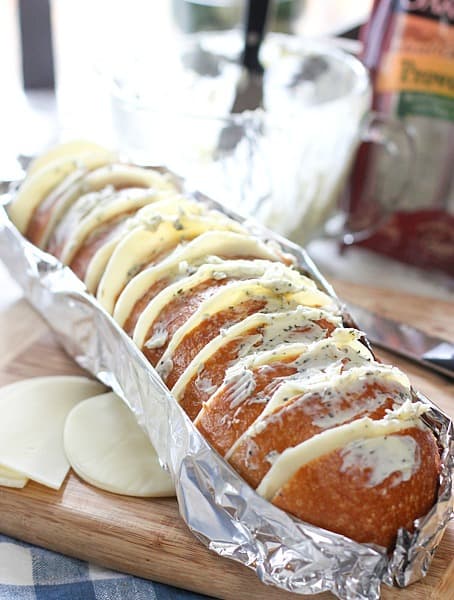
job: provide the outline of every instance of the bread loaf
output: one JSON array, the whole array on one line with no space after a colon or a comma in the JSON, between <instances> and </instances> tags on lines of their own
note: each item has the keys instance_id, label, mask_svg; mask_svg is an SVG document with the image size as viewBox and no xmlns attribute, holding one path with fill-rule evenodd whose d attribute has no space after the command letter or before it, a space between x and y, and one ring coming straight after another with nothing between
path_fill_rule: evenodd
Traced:
<instances>
[{"instance_id":1,"label":"bread loaf","mask_svg":"<svg viewBox=\"0 0 454 600\"><path fill-rule=\"evenodd\" d=\"M52 151L37 162L7 209L12 220L31 242L50 252L73 269L99 301L140 348L205 438L257 492L274 504L305 521L364 542L391 548L400 526L412 531L414 520L426 514L436 499L440 461L436 440L421 418L425 407L413 401L409 381L403 373L376 360L357 330L344 326L338 304L295 267L292 260L276 244L256 238L243 225L198 201L183 196L169 177L154 170L119 164L111 154L94 146L81 143Z\"/></svg>"}]
</instances>

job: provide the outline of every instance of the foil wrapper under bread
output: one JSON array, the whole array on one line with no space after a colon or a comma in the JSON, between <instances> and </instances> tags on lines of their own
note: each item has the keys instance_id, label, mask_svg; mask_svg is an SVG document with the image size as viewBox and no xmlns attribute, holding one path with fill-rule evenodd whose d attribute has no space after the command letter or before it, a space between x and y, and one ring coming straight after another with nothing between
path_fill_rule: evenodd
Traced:
<instances>
[{"instance_id":1,"label":"foil wrapper under bread","mask_svg":"<svg viewBox=\"0 0 454 600\"><path fill-rule=\"evenodd\" d=\"M415 391L415 397L431 407L423 418L436 436L442 453L442 468L437 502L428 515L416 521L414 533L400 530L394 552L389 557L383 548L357 543L347 538L300 521L260 497L240 477L205 441L140 351L94 298L86 293L85 286L70 270L49 254L41 251L24 239L9 219L4 207L0 205L0 257L23 289L25 296L49 324L68 353L81 365L123 398L149 436L164 466L170 470L175 482L180 513L194 535L217 554L235 560L254 570L261 581L302 595L329 591L344 600L380 598L380 584L405 586L423 577L427 572L434 552L453 513L454 434L452 421L425 397ZM184 181L178 180L183 191L236 219L261 238L274 241L295 257L298 267L313 278L319 287L335 298L334 291L321 275L304 250L256 224L249 222L202 195L185 189ZM4 206L11 197L12 191L1 198Z\"/></svg>"}]
</instances>

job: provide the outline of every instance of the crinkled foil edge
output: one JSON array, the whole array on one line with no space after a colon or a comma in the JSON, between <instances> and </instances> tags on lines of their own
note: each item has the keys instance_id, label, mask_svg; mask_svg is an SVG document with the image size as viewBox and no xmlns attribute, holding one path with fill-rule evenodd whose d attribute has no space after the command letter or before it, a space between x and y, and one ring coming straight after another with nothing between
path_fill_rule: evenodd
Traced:
<instances>
[{"instance_id":1,"label":"crinkled foil edge","mask_svg":"<svg viewBox=\"0 0 454 600\"><path fill-rule=\"evenodd\" d=\"M181 516L195 536L217 554L235 560L254 570L261 581L298 594L312 594L329 591L342 600L374 600L380 598L380 584L405 586L426 575L434 552L453 513L454 432L452 421L429 400L416 392L417 398L431 406L424 419L437 437L442 455L442 469L437 502L428 515L418 520L413 534L401 529L393 554L389 557L383 548L358 543L344 537L300 521L258 496L204 440L140 351L92 296L86 293L84 284L66 267L49 254L41 251L24 239L9 219L4 207L0 205L0 257L33 306L47 321L68 353L83 367L121 396L134 413L138 422L148 434L163 464L173 476ZM242 223L262 239L273 240L294 256L299 267L313 278L321 288L335 298L335 292L319 272L304 250L261 226L242 218L197 192L185 190L200 201L218 209ZM2 204L6 205L11 195L2 196Z\"/></svg>"}]
</instances>

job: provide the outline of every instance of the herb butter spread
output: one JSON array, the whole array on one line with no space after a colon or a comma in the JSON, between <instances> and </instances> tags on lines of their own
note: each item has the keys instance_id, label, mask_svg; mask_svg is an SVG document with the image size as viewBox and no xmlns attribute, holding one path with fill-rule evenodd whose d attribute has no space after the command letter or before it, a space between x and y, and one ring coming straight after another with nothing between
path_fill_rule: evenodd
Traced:
<instances>
[{"instance_id":1,"label":"herb butter spread","mask_svg":"<svg viewBox=\"0 0 454 600\"><path fill-rule=\"evenodd\" d=\"M309 354L316 355L320 348L320 344L312 344L304 356L309 358L307 371L299 372L293 377L288 377L279 385L259 416L240 437L228 452L228 459L247 438L248 443L267 426L267 420L272 414L274 419L279 417L278 411L290 403L303 407L305 413L312 418L312 423L322 429L328 429L347 422L362 413L375 410L385 402L391 394L395 394L398 400L395 407L410 398L410 385L404 374L395 368L391 368L376 362L366 355L358 355L347 362L340 362L334 356L333 363L321 364L318 370L311 367ZM386 392L376 392L365 398L360 405L346 405L344 399L361 394L365 391L365 386L372 383L377 383L387 388ZM318 406L313 407L308 401L313 399L316 394L329 411L321 415ZM339 348L341 357L343 350Z\"/></svg>"},{"instance_id":2,"label":"herb butter spread","mask_svg":"<svg viewBox=\"0 0 454 600\"><path fill-rule=\"evenodd\" d=\"M105 191L94 194L93 202L88 211L82 214L77 214L77 203L70 209L58 227L59 236L64 244L61 254L61 259L65 264L69 264L77 251L92 231L104 223L114 219L120 215L136 210L147 204L157 202L161 198L155 191L137 188L129 189L116 192L106 187Z\"/></svg>"},{"instance_id":3,"label":"herb butter spread","mask_svg":"<svg viewBox=\"0 0 454 600\"><path fill-rule=\"evenodd\" d=\"M224 385L231 400L231 407L237 406L246 400L249 396L239 396L231 387L232 381L238 382L241 373L243 378L247 377L253 373L252 369L256 369L261 366L270 365L284 361L288 365L294 367L295 371L294 375L288 375L282 380L287 386L289 381L303 378L308 381L314 377L320 377L328 368L345 370L359 364L372 360L372 356L363 345L364 352L357 350L354 343L349 346L340 346L333 340L329 338L316 342L309 346L300 343L296 344L283 345L272 350L258 353L240 361L227 370ZM261 414L259 420L280 406L274 396L274 402L268 403ZM278 397L283 404L291 398L287 395Z\"/></svg>"},{"instance_id":4,"label":"herb butter spread","mask_svg":"<svg viewBox=\"0 0 454 600\"><path fill-rule=\"evenodd\" d=\"M286 449L275 461L257 489L259 494L269 500L294 476L301 467L322 456L346 447L354 441L375 438L380 438L413 427L422 428L422 423L418 417L427 410L427 407L418 402L414 403L407 401L401 407L388 413L382 420L374 421L367 416L347 424L331 429L322 432L294 447Z\"/></svg>"},{"instance_id":5,"label":"herb butter spread","mask_svg":"<svg viewBox=\"0 0 454 600\"><path fill-rule=\"evenodd\" d=\"M212 264L205 264L199 267L195 273L189 276L183 278L168 286L153 298L141 314L137 322L134 332L133 340L140 348L146 343L145 338L150 328L157 317L167 304L180 295L195 288L200 284L206 281L220 279L219 274L223 274L222 278L249 279L257 278L263 276L273 263L268 261L256 260L243 260L239 259L230 261L222 261Z\"/></svg>"},{"instance_id":6,"label":"herb butter spread","mask_svg":"<svg viewBox=\"0 0 454 600\"><path fill-rule=\"evenodd\" d=\"M237 357L242 358L254 352L269 350L277 345L288 343L304 342L308 343L325 337L327 331L315 322L323 319L334 327L342 325L340 317L322 310L300 306L293 310L280 313L257 313L250 316L226 329L221 330L220 334L207 344L196 356L179 379L171 391L178 400L184 392L185 388L199 370L215 353L231 342L237 341L239 345ZM261 332L251 335L246 334L251 330Z\"/></svg>"},{"instance_id":7,"label":"herb butter spread","mask_svg":"<svg viewBox=\"0 0 454 600\"><path fill-rule=\"evenodd\" d=\"M106 156L113 157L109 152L95 152L82 153L77 159L67 157L54 160L45 167L37 171L25 179L23 183L8 208L8 212L10 217L21 232L25 232L31 217L35 210L52 191L55 187L62 183L65 178L77 170L84 169L88 170L93 169L106 162Z\"/></svg>"},{"instance_id":8,"label":"herb butter spread","mask_svg":"<svg viewBox=\"0 0 454 600\"><path fill-rule=\"evenodd\" d=\"M314 373L310 379L304 376L284 383L275 393L267 405L266 412L271 413L291 398L306 394L319 394L323 397L327 397L332 401L342 398L346 393L353 394L360 394L364 389L366 385L383 382L396 388L396 384L402 389L402 393L408 394L410 389L408 378L398 369L372 360L366 364L358 356L358 360L350 364L350 368L345 369L344 365L334 364L318 374Z\"/></svg>"},{"instance_id":9,"label":"herb butter spread","mask_svg":"<svg viewBox=\"0 0 454 600\"><path fill-rule=\"evenodd\" d=\"M419 448L414 438L410 436L388 436L373 438L368 438L356 440L348 444L341 452L343 460L341 472L367 471L368 480L365 487L374 487L380 484L392 474L396 474L391 484L392 487L404 481L408 481L420 465L420 457Z\"/></svg>"},{"instance_id":10,"label":"herb butter spread","mask_svg":"<svg viewBox=\"0 0 454 600\"><path fill-rule=\"evenodd\" d=\"M285 294L273 292L273 286L265 285L261 279L251 279L244 281L234 282L220 289L215 295L201 303L194 314L176 331L161 360L163 362L170 357L186 335L196 327L205 319L216 313L250 300L262 300L266 302L266 307L261 311L268 312L285 311L296 307L301 303L318 306L324 303L327 307L338 308L326 294L311 286L307 289L303 289ZM160 362L157 368L160 373ZM301 285L305 287L302 280Z\"/></svg>"}]
</instances>

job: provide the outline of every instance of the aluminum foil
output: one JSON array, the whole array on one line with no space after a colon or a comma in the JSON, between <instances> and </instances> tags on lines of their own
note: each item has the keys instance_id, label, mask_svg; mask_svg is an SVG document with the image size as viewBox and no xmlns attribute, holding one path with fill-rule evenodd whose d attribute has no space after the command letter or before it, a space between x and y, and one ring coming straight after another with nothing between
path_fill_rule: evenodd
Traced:
<instances>
[{"instance_id":1,"label":"aluminum foil","mask_svg":"<svg viewBox=\"0 0 454 600\"><path fill-rule=\"evenodd\" d=\"M311 594L328 591L344 600L379 599L381 584L405 586L425 575L453 509L454 434L452 421L426 398L415 392L418 398L431 407L424 417L438 439L443 458L438 500L428 515L418 520L413 534L401 529L393 554L389 557L383 548L358 543L347 538L300 521L258 496L205 441L133 342L86 291L82 282L56 259L27 242L9 220L5 209L0 205L0 256L34 307L47 321L68 353L83 367L121 396L134 413L139 424L146 430L164 466L169 469L175 481L180 513L194 535L216 553L239 562L254 570L261 581L298 594ZM260 237L273 240L295 256L297 264L334 298L334 292L302 249L256 224L251 224L200 194L192 195L241 221ZM3 205L8 202L8 195L3 195Z\"/></svg>"}]
</instances>

